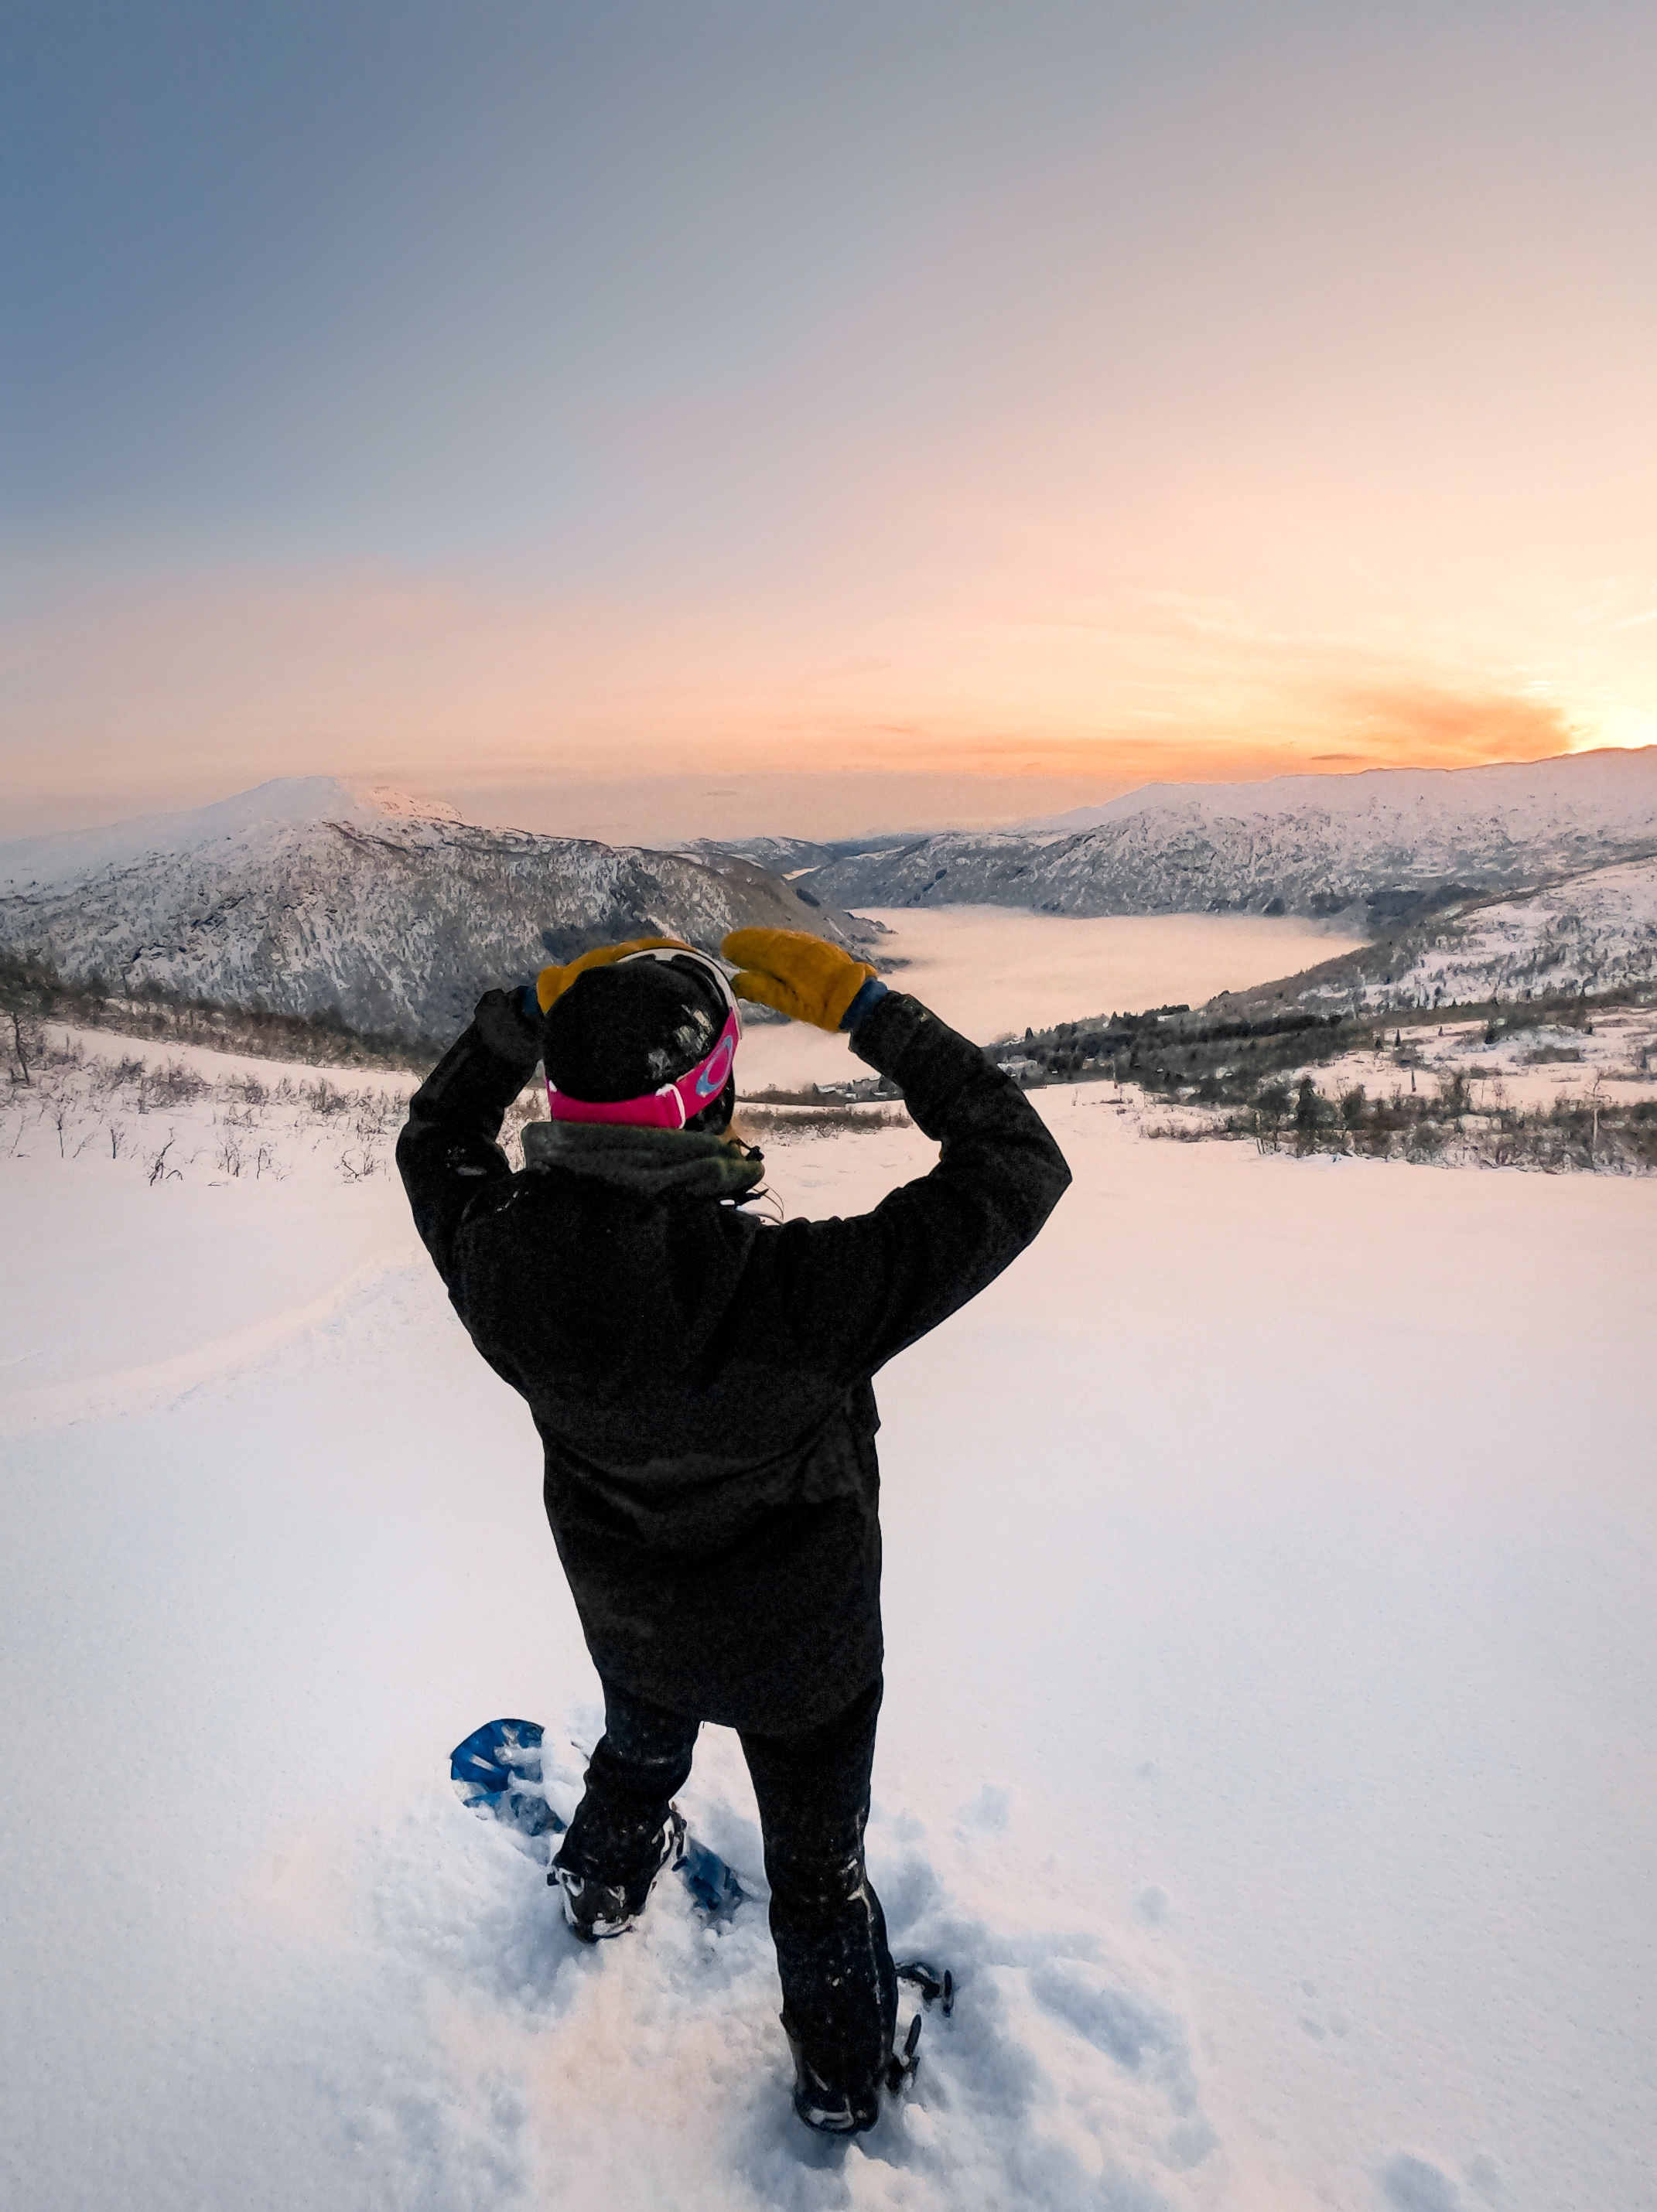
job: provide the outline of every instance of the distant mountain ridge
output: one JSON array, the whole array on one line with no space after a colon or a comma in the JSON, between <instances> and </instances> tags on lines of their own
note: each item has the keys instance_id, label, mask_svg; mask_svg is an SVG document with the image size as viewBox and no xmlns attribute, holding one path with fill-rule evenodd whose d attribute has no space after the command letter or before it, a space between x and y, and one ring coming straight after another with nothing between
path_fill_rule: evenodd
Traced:
<instances>
[{"instance_id":1,"label":"distant mountain ridge","mask_svg":"<svg viewBox=\"0 0 1657 2212\"><path fill-rule=\"evenodd\" d=\"M355 1029L417 1042L453 1036L483 988L615 937L661 933L713 948L730 927L755 923L811 929L878 956L880 926L850 909L980 902L1060 915L1255 912L1335 916L1375 942L1338 987L1384 994L1432 970L1437 992L1485 974L1642 977L1651 972L1652 902L1640 864L1657 864L1657 747L1452 771L1387 770L1228 786L1151 786L1095 808L1011 830L833 842L773 836L655 852L463 823L452 807L332 778L279 779L203 809L0 846L0 948L78 982L101 976L115 991L156 990L302 1017L337 1012ZM1540 902L1498 915L1502 896Z\"/></svg>"},{"instance_id":2,"label":"distant mountain ridge","mask_svg":"<svg viewBox=\"0 0 1657 2212\"><path fill-rule=\"evenodd\" d=\"M415 1041L456 1034L482 990L606 941L645 934L677 935L712 950L730 928L755 924L803 927L861 945L878 932L741 858L722 854L713 865L684 856L464 823L452 809L330 779L282 779L197 811L0 848L0 947L78 982L99 975L115 991L157 990L301 1016L337 1011L352 1028Z\"/></svg>"},{"instance_id":3,"label":"distant mountain ridge","mask_svg":"<svg viewBox=\"0 0 1657 2212\"><path fill-rule=\"evenodd\" d=\"M1209 812L1246 818L1312 812L1350 817L1391 810L1393 813L1422 812L1445 822L1545 811L1566 793L1570 803L1617 808L1626 804L1630 788L1644 788L1647 778L1657 777L1657 746L1648 748L1606 748L1528 762L1486 763L1456 769L1381 768L1338 774L1295 773L1239 783L1152 783L1136 787L1112 799L1008 826L1026 833L1073 833L1196 801Z\"/></svg>"},{"instance_id":4,"label":"distant mountain ridge","mask_svg":"<svg viewBox=\"0 0 1657 2212\"><path fill-rule=\"evenodd\" d=\"M1386 769L1340 776L1296 775L1240 785L1148 786L1100 806L1001 831L941 833L834 854L798 880L834 903L896 907L986 902L1072 915L1249 911L1333 916L1375 930L1464 896L1520 887L1607 861L1657 852L1657 746L1453 770Z\"/></svg>"},{"instance_id":5,"label":"distant mountain ridge","mask_svg":"<svg viewBox=\"0 0 1657 2212\"><path fill-rule=\"evenodd\" d=\"M86 830L29 838L0 845L0 893L47 888L80 879L101 867L123 865L155 853L190 853L265 827L327 819L369 825L393 817L459 822L458 811L444 801L417 799L394 787L320 776L277 779L198 809L161 813Z\"/></svg>"}]
</instances>

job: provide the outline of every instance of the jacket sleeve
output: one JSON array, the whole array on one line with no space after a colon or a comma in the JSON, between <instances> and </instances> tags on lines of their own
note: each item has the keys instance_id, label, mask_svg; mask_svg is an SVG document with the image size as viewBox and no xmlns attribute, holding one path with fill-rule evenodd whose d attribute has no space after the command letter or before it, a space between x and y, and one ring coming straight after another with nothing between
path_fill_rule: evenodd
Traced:
<instances>
[{"instance_id":1,"label":"jacket sleeve","mask_svg":"<svg viewBox=\"0 0 1657 2212\"><path fill-rule=\"evenodd\" d=\"M447 1285L451 1281L454 1245L463 1216L478 1196L511 1172L497 1140L506 1110L532 1076L540 1054L539 1032L523 1012L519 994L496 990L484 994L469 1026L415 1093L396 1148L397 1163L419 1233Z\"/></svg>"},{"instance_id":2,"label":"jacket sleeve","mask_svg":"<svg viewBox=\"0 0 1657 2212\"><path fill-rule=\"evenodd\" d=\"M776 1246L760 1328L784 1332L787 1357L838 1372L849 1382L866 1376L976 1296L1033 1239L1070 1181L1070 1172L1052 1136L1016 1084L973 1045L907 994L888 993L852 1035L854 1050L900 1087L913 1119L942 1149L932 1172L892 1192L868 1214L850 1219L793 1223L766 1242Z\"/></svg>"}]
</instances>

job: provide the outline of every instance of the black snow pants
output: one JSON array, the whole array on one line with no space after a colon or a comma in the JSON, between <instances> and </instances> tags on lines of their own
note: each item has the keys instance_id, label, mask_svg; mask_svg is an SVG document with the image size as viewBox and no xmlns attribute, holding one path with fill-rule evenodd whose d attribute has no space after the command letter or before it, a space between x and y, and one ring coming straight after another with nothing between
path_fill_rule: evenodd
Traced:
<instances>
[{"instance_id":1,"label":"black snow pants","mask_svg":"<svg viewBox=\"0 0 1657 2212\"><path fill-rule=\"evenodd\" d=\"M831 2089L859 2090L875 2080L892 2052L897 1986L881 1907L866 1876L863 1848L881 1684L880 1678L829 1722L793 1735L740 1735L758 1802L771 1897L770 1917L783 1997L783 2022L822 2082ZM639 1698L606 1681L606 1730L587 1769L585 1793L555 1862L584 1878L624 1886L652 1866L671 1799L689 1775L699 1723Z\"/></svg>"}]
</instances>

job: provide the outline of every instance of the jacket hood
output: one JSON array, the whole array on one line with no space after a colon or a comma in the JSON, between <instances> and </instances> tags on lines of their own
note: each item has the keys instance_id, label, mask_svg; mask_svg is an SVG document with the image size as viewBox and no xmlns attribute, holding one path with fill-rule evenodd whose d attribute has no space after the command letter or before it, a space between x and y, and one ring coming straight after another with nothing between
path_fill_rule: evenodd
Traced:
<instances>
[{"instance_id":1,"label":"jacket hood","mask_svg":"<svg viewBox=\"0 0 1657 2212\"><path fill-rule=\"evenodd\" d=\"M684 1197L740 1202L752 1193L764 1175L763 1157L733 1138L691 1131L652 1129L621 1124L565 1123L536 1121L526 1125L522 1137L526 1165L530 1170L553 1168L606 1182L646 1198Z\"/></svg>"}]
</instances>

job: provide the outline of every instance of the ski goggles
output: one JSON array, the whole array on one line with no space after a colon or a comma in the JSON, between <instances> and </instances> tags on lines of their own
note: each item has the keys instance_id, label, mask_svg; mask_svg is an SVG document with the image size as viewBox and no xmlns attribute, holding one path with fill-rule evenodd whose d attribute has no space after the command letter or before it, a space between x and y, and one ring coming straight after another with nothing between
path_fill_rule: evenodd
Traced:
<instances>
[{"instance_id":1,"label":"ski goggles","mask_svg":"<svg viewBox=\"0 0 1657 2212\"><path fill-rule=\"evenodd\" d=\"M718 1099L729 1079L742 1028L738 1002L726 974L711 957L689 948L655 948L630 955L618 966L650 959L669 964L690 964L711 979L726 1009L725 1020L710 1052L691 1069L654 1091L629 1099L603 1103L580 1100L557 1091L548 1078L546 1086L550 1115L555 1121L618 1124L677 1130Z\"/></svg>"}]
</instances>

